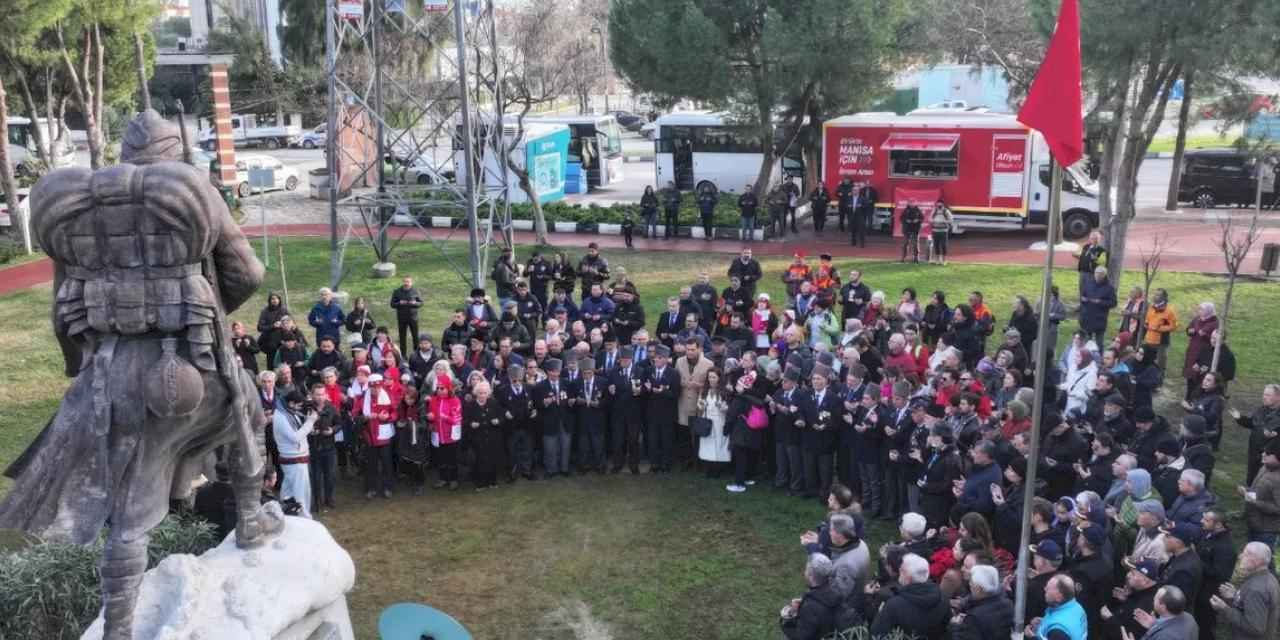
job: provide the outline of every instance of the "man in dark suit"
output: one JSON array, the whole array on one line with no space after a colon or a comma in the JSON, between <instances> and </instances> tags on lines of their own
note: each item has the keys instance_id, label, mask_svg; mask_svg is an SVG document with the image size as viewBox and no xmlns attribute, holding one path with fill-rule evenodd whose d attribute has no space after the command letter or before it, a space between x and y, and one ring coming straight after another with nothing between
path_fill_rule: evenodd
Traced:
<instances>
[{"instance_id":1,"label":"man in dark suit","mask_svg":"<svg viewBox=\"0 0 1280 640\"><path fill-rule=\"evenodd\" d=\"M556 474L569 476L569 457L572 440L572 419L568 390L560 377L562 364L560 360L548 357L543 367L548 377L533 390L534 405L541 419L544 469L547 478L553 478Z\"/></svg>"},{"instance_id":2,"label":"man in dark suit","mask_svg":"<svg viewBox=\"0 0 1280 640\"><path fill-rule=\"evenodd\" d=\"M603 348L597 351L594 357L594 362L597 374L603 377L607 377L620 363L621 360L618 345L617 337L612 334L604 336Z\"/></svg>"},{"instance_id":3,"label":"man in dark suit","mask_svg":"<svg viewBox=\"0 0 1280 640\"><path fill-rule=\"evenodd\" d=\"M884 434L887 442L884 472L885 480L884 494L882 499L884 510L883 519L896 521L901 515L909 510L907 498L907 485L916 479L909 476L910 459L909 455L913 446L912 435L916 425L909 408L909 398L911 391L909 383L901 382L895 384L892 393L893 423L884 427Z\"/></svg>"},{"instance_id":4,"label":"man in dark suit","mask_svg":"<svg viewBox=\"0 0 1280 640\"><path fill-rule=\"evenodd\" d=\"M655 332L660 343L671 349L675 349L677 335L684 329L683 316L680 310L680 302L678 298L672 297L667 300L667 310L660 314Z\"/></svg>"},{"instance_id":5,"label":"man in dark suit","mask_svg":"<svg viewBox=\"0 0 1280 640\"><path fill-rule=\"evenodd\" d=\"M644 385L646 412L647 435L651 473L668 473L672 470L675 427L677 419L677 408L681 384L680 377L670 362L671 350L663 345L659 345L653 348L653 365Z\"/></svg>"},{"instance_id":6,"label":"man in dark suit","mask_svg":"<svg viewBox=\"0 0 1280 640\"><path fill-rule=\"evenodd\" d=\"M524 385L524 366L517 364L510 364L507 369L508 379L499 384L496 391L496 399L503 409L505 418L507 454L512 465L507 476L508 482L513 482L517 474L528 480L532 480L532 442L537 430L535 421L537 416L532 397L531 390Z\"/></svg>"},{"instance_id":7,"label":"man in dark suit","mask_svg":"<svg viewBox=\"0 0 1280 640\"><path fill-rule=\"evenodd\" d=\"M775 454L777 470L774 487L778 489L786 489L789 495L801 495L804 487L804 477L801 453L801 433L804 420L801 408L807 404L807 392L799 386L803 376L798 368L788 367L784 374L782 386L769 400L775 439Z\"/></svg>"},{"instance_id":8,"label":"man in dark suit","mask_svg":"<svg viewBox=\"0 0 1280 640\"><path fill-rule=\"evenodd\" d=\"M801 447L806 479L805 497L818 499L825 505L832 481L833 457L839 426L844 424L842 417L845 411L843 400L837 391L828 387L829 382L826 373L815 370L810 379L812 387L811 400L806 408L806 425L801 434Z\"/></svg>"},{"instance_id":9,"label":"man in dark suit","mask_svg":"<svg viewBox=\"0 0 1280 640\"><path fill-rule=\"evenodd\" d=\"M594 367L581 365L581 376L578 382L572 386L573 400L577 415L577 431L579 471L583 473L590 470L594 470L601 474L605 473L606 463L604 444L606 425L606 417L607 395L602 378L597 376Z\"/></svg>"},{"instance_id":10,"label":"man in dark suit","mask_svg":"<svg viewBox=\"0 0 1280 640\"><path fill-rule=\"evenodd\" d=\"M851 225L852 231L851 244L855 244L860 247L866 247L865 241L866 235L870 230L874 220L875 205L878 199L878 191L868 182L862 186L858 191L855 205L856 209L852 216Z\"/></svg>"},{"instance_id":11,"label":"man in dark suit","mask_svg":"<svg viewBox=\"0 0 1280 640\"><path fill-rule=\"evenodd\" d=\"M639 473L639 436L641 427L644 423L643 400L640 395L642 381L641 370L633 364L633 348L628 346L619 350L617 365L606 374L607 382L606 389L609 395L610 425L610 441L612 449L612 473L620 472L624 464L628 465L633 474Z\"/></svg>"}]
</instances>

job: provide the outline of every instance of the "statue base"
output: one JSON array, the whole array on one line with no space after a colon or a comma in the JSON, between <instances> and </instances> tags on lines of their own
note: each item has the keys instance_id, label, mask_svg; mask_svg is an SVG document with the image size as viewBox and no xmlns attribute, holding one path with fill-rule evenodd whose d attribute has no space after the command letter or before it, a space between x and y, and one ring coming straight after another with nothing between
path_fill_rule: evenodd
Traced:
<instances>
[{"instance_id":1,"label":"statue base","mask_svg":"<svg viewBox=\"0 0 1280 640\"><path fill-rule=\"evenodd\" d=\"M344 595L354 586L355 569L351 557L339 546L322 524L305 518L287 517L283 532L260 548L245 550L237 548L233 533L217 547L197 557L187 554L172 555L144 575L134 617L133 640L212 640L219 637L247 640L352 640L354 636ZM101 613L80 640L102 640L103 620Z\"/></svg>"},{"instance_id":2,"label":"statue base","mask_svg":"<svg viewBox=\"0 0 1280 640\"><path fill-rule=\"evenodd\" d=\"M379 262L374 264L371 270L371 277L376 278L393 278L396 274L396 267L395 263L387 262Z\"/></svg>"}]
</instances>

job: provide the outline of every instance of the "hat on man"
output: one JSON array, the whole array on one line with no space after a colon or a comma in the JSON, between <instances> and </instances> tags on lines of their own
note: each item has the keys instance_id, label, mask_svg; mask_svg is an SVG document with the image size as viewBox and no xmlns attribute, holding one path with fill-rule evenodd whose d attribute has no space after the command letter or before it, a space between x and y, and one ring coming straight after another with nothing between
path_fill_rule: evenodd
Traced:
<instances>
[{"instance_id":1,"label":"hat on man","mask_svg":"<svg viewBox=\"0 0 1280 640\"><path fill-rule=\"evenodd\" d=\"M933 418L942 419L946 417L945 407L935 403L930 403L926 410L926 415Z\"/></svg>"},{"instance_id":2,"label":"hat on man","mask_svg":"<svg viewBox=\"0 0 1280 640\"><path fill-rule=\"evenodd\" d=\"M522 380L525 372L523 365L516 363L512 363L508 365L507 370L509 379L514 380Z\"/></svg>"},{"instance_id":3,"label":"hat on man","mask_svg":"<svg viewBox=\"0 0 1280 640\"><path fill-rule=\"evenodd\" d=\"M473 288L470 292L470 297L475 298L483 298L486 294L484 288Z\"/></svg>"},{"instance_id":4,"label":"hat on man","mask_svg":"<svg viewBox=\"0 0 1280 640\"><path fill-rule=\"evenodd\" d=\"M1138 502L1135 507L1138 513L1148 513L1154 515L1162 523L1166 517L1166 512L1160 500L1156 499L1149 499Z\"/></svg>"},{"instance_id":5,"label":"hat on man","mask_svg":"<svg viewBox=\"0 0 1280 640\"><path fill-rule=\"evenodd\" d=\"M1156 415L1151 407L1142 406L1137 408L1134 413L1134 421L1139 423L1144 422L1154 422Z\"/></svg>"},{"instance_id":6,"label":"hat on man","mask_svg":"<svg viewBox=\"0 0 1280 640\"><path fill-rule=\"evenodd\" d=\"M1280 457L1280 438L1273 438L1264 446L1263 451L1264 454L1273 456Z\"/></svg>"},{"instance_id":7,"label":"hat on man","mask_svg":"<svg viewBox=\"0 0 1280 640\"><path fill-rule=\"evenodd\" d=\"M1157 443L1155 450L1155 452L1173 457L1177 457L1181 450L1178 444L1175 440L1167 439Z\"/></svg>"},{"instance_id":8,"label":"hat on man","mask_svg":"<svg viewBox=\"0 0 1280 640\"><path fill-rule=\"evenodd\" d=\"M824 254L820 254L819 259L823 261L831 261L833 258L831 254L823 253Z\"/></svg>"},{"instance_id":9,"label":"hat on man","mask_svg":"<svg viewBox=\"0 0 1280 640\"><path fill-rule=\"evenodd\" d=\"M671 357L671 349L665 345L659 344L654 349L654 355L657 357Z\"/></svg>"},{"instance_id":10,"label":"hat on man","mask_svg":"<svg viewBox=\"0 0 1280 640\"><path fill-rule=\"evenodd\" d=\"M1155 581L1159 581L1160 571L1160 565L1155 559L1146 558L1134 563L1125 558L1124 563L1131 571L1136 571L1150 580Z\"/></svg>"},{"instance_id":11,"label":"hat on man","mask_svg":"<svg viewBox=\"0 0 1280 640\"><path fill-rule=\"evenodd\" d=\"M819 352L815 357L815 361L819 364L829 367L834 367L835 359L833 354L829 352Z\"/></svg>"},{"instance_id":12,"label":"hat on man","mask_svg":"<svg viewBox=\"0 0 1280 640\"><path fill-rule=\"evenodd\" d=\"M1127 403L1123 395L1119 393L1112 393L1105 397L1105 404L1107 404L1119 407L1125 407Z\"/></svg>"},{"instance_id":13,"label":"hat on man","mask_svg":"<svg viewBox=\"0 0 1280 640\"><path fill-rule=\"evenodd\" d=\"M915 398L910 401L909 408L912 410L927 410L929 405L933 403L928 398Z\"/></svg>"},{"instance_id":14,"label":"hat on man","mask_svg":"<svg viewBox=\"0 0 1280 640\"><path fill-rule=\"evenodd\" d=\"M619 351L619 358L626 360L630 360L634 359L634 348L630 345L622 347Z\"/></svg>"},{"instance_id":15,"label":"hat on man","mask_svg":"<svg viewBox=\"0 0 1280 640\"><path fill-rule=\"evenodd\" d=\"M797 367L787 367L783 374L785 379L791 382L798 384L802 381L802 373Z\"/></svg>"},{"instance_id":16,"label":"hat on man","mask_svg":"<svg viewBox=\"0 0 1280 640\"><path fill-rule=\"evenodd\" d=\"M1046 539L1029 547L1030 551L1034 554L1042 557L1051 562L1060 562L1062 558L1062 551L1060 547L1054 540Z\"/></svg>"},{"instance_id":17,"label":"hat on man","mask_svg":"<svg viewBox=\"0 0 1280 640\"><path fill-rule=\"evenodd\" d=\"M1198 525L1194 525L1186 522L1178 522L1170 526L1161 528L1162 533L1178 539L1188 546L1194 545L1200 538L1201 529Z\"/></svg>"},{"instance_id":18,"label":"hat on man","mask_svg":"<svg viewBox=\"0 0 1280 640\"><path fill-rule=\"evenodd\" d=\"M1013 327L1009 327L1004 333L1004 336L1008 338L1021 338L1021 333L1018 329Z\"/></svg>"},{"instance_id":19,"label":"hat on man","mask_svg":"<svg viewBox=\"0 0 1280 640\"><path fill-rule=\"evenodd\" d=\"M383 376L379 373L374 373L368 376L368 383L379 383L383 382Z\"/></svg>"}]
</instances>

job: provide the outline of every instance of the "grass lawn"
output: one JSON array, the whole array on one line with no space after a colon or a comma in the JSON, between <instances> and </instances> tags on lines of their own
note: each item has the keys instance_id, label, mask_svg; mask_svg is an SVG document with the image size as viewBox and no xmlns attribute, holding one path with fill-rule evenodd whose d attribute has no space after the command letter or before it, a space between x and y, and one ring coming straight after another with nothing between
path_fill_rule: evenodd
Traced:
<instances>
[{"instance_id":1,"label":"grass lawn","mask_svg":"<svg viewBox=\"0 0 1280 640\"><path fill-rule=\"evenodd\" d=\"M357 584L350 601L358 638L376 638L376 616L386 605L402 601L424 601L454 614L479 638L747 639L776 637L776 613L786 600L803 592L798 534L823 516L818 503L787 498L759 486L742 495L728 495L719 482L693 474L633 477L627 474L518 484L491 492L432 493L418 499L401 490L392 500L365 502L354 479L341 488L339 509L323 518L357 564ZM0 465L12 461L51 415L67 383L48 322L50 286L0 296L0 317L11 318L0 331L0 347L8 364L0 374ZM1015 293L1038 297L1039 269L1007 266L952 265L945 268L887 263L865 263L866 281L895 298L904 286L915 286L924 298L932 288L943 288L955 303L972 289L981 289L1003 324ZM1280 300L1280 287L1245 282L1237 287L1232 339L1241 367L1231 404L1248 412L1280 359L1280 334L1271 320ZM665 299L705 268L721 286L730 256L704 253L606 253L613 266L625 266L644 298L650 326L665 307ZM405 243L395 257L402 274L413 274L428 301L421 324L437 337L452 309L469 288L435 247ZM328 248L324 240L285 239L292 309L303 317L328 274ZM1228 425L1212 487L1238 518L1239 503L1231 489L1243 479L1245 431ZM1223 301L1225 281L1198 274L1162 274L1156 284L1170 290L1172 302L1184 316L1201 300ZM393 316L385 301L398 282L367 278L372 255L354 246L348 256L351 273L343 288L370 297L376 319L389 322ZM267 282L256 297L232 317L253 324L269 290L279 289L280 277L274 254ZM782 300L781 260L767 260L762 288ZM1175 372L1162 399L1175 419L1182 380ZM867 534L876 548L893 534L892 528L875 522ZM454 263L466 264L466 244L447 244ZM1063 291L1075 291L1075 272L1061 272ZM1172 347L1168 362L1181 364L1183 340ZM0 493L11 485L0 477Z\"/></svg>"},{"instance_id":2,"label":"grass lawn","mask_svg":"<svg viewBox=\"0 0 1280 640\"><path fill-rule=\"evenodd\" d=\"M1236 136L1221 136L1215 133L1196 135L1188 135L1185 144L1186 150L1226 148L1231 147L1236 140ZM1176 138L1172 136L1154 138L1148 149L1149 153L1166 152L1171 152L1175 151Z\"/></svg>"}]
</instances>

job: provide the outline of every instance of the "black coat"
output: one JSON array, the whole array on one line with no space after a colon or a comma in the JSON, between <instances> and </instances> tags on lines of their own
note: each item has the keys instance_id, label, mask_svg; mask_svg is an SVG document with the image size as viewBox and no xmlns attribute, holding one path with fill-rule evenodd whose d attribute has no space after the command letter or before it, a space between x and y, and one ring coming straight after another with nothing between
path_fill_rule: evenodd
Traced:
<instances>
[{"instance_id":1,"label":"black coat","mask_svg":"<svg viewBox=\"0 0 1280 640\"><path fill-rule=\"evenodd\" d=\"M567 384L562 380L559 384L559 394L553 393L553 388L550 380L545 380L533 388L534 406L538 414L539 422L544 436L556 435L572 429L573 419L571 408L568 403L569 389Z\"/></svg>"},{"instance_id":2,"label":"black coat","mask_svg":"<svg viewBox=\"0 0 1280 640\"><path fill-rule=\"evenodd\" d=\"M1058 497L1071 494L1078 477L1073 468L1074 463L1086 460L1089 455L1089 447L1085 441L1073 427L1060 435L1046 434L1041 449L1041 472L1049 485L1048 496ZM1055 464L1050 465L1046 462L1051 458Z\"/></svg>"},{"instance_id":3,"label":"black coat","mask_svg":"<svg viewBox=\"0 0 1280 640\"><path fill-rule=\"evenodd\" d=\"M774 409L772 421L776 443L797 446L801 446L806 412L805 408L813 403L808 391L800 386L790 392L780 388L773 394L774 404ZM793 406L796 411L789 411Z\"/></svg>"},{"instance_id":4,"label":"black coat","mask_svg":"<svg viewBox=\"0 0 1280 640\"><path fill-rule=\"evenodd\" d=\"M646 419L648 423L662 425L675 423L677 419L677 406L681 391L681 380L673 364L668 364L661 373L655 368L650 370L646 378L648 385L643 392L646 405Z\"/></svg>"},{"instance_id":5,"label":"black coat","mask_svg":"<svg viewBox=\"0 0 1280 640\"><path fill-rule=\"evenodd\" d=\"M1078 585L1077 596L1088 617L1091 638L1100 635L1103 625L1100 610L1110 597L1114 583L1114 565L1110 558L1100 552L1087 558L1080 558L1068 571Z\"/></svg>"},{"instance_id":6,"label":"black coat","mask_svg":"<svg viewBox=\"0 0 1280 640\"><path fill-rule=\"evenodd\" d=\"M1202 581L1199 593L1200 604L1208 604L1210 597L1218 593L1218 587L1231 579L1237 557L1230 530L1224 529L1218 532L1204 535L1196 545L1196 550L1201 560L1202 574Z\"/></svg>"},{"instance_id":7,"label":"black coat","mask_svg":"<svg viewBox=\"0 0 1280 640\"><path fill-rule=\"evenodd\" d=\"M817 391L809 390L809 400L805 408L806 428L802 430L801 439L802 449L822 454L834 452L839 430L845 424L842 419L844 409L842 397L836 390L829 387L825 391L820 405L817 400Z\"/></svg>"},{"instance_id":8,"label":"black coat","mask_svg":"<svg viewBox=\"0 0 1280 640\"><path fill-rule=\"evenodd\" d=\"M579 426L590 431L604 431L606 424L606 417L608 409L608 382L603 376L596 376L592 378L590 396L587 395L587 382L585 377L579 378L572 386L573 397L576 401L575 406Z\"/></svg>"},{"instance_id":9,"label":"black coat","mask_svg":"<svg viewBox=\"0 0 1280 640\"><path fill-rule=\"evenodd\" d=\"M614 369L607 374L607 384L605 388L609 391L610 399L609 407L611 418L616 421L626 421L637 422L643 420L645 403L642 395L636 394L633 380L644 380L646 369L633 364L629 370L625 370L619 360Z\"/></svg>"},{"instance_id":10,"label":"black coat","mask_svg":"<svg viewBox=\"0 0 1280 640\"><path fill-rule=\"evenodd\" d=\"M750 307L750 301L754 297L754 293L757 283L763 276L762 268L759 262L753 258L744 263L740 257L734 259L727 272L730 278L737 277L740 279L742 288L752 293L747 297Z\"/></svg>"},{"instance_id":11,"label":"black coat","mask_svg":"<svg viewBox=\"0 0 1280 640\"><path fill-rule=\"evenodd\" d=\"M503 434L504 430L505 410L499 401L492 398L482 406L473 400L463 403L463 441L469 443L469 448L475 452L476 458L473 471L480 473L494 473L505 466L505 448Z\"/></svg>"},{"instance_id":12,"label":"black coat","mask_svg":"<svg viewBox=\"0 0 1280 640\"><path fill-rule=\"evenodd\" d=\"M951 626L951 640L987 640L995 638L1007 638L1011 636L1014 613L1013 603L1003 594L995 595L972 602L960 624Z\"/></svg>"},{"instance_id":13,"label":"black coat","mask_svg":"<svg viewBox=\"0 0 1280 640\"><path fill-rule=\"evenodd\" d=\"M1137 460L1139 467L1150 472L1154 473L1157 465L1155 455L1158 445L1164 441L1171 441L1177 444L1177 439L1169 431L1168 422L1161 416L1157 415L1155 420L1151 426L1146 432L1138 431L1130 447L1130 452L1134 454Z\"/></svg>"},{"instance_id":14,"label":"black coat","mask_svg":"<svg viewBox=\"0 0 1280 640\"><path fill-rule=\"evenodd\" d=\"M418 319L419 308L423 305L423 300L418 290L414 286L407 290L401 286L393 290L390 301L390 306L396 310L397 320L401 322L414 321Z\"/></svg>"},{"instance_id":15,"label":"black coat","mask_svg":"<svg viewBox=\"0 0 1280 640\"><path fill-rule=\"evenodd\" d=\"M1114 480L1114 475L1112 469L1112 464L1119 455L1119 451L1113 451L1106 456L1091 456L1085 467L1090 473L1089 478L1081 478L1077 477L1075 489L1075 493L1086 491L1093 491L1100 496L1106 496Z\"/></svg>"},{"instance_id":16,"label":"black coat","mask_svg":"<svg viewBox=\"0 0 1280 640\"><path fill-rule=\"evenodd\" d=\"M870 629L871 638L876 639L883 638L896 629L903 631L907 637L914 636L923 640L938 640L944 636L950 614L949 603L942 595L937 584L929 582L901 586L896 594L887 601L876 615Z\"/></svg>"},{"instance_id":17,"label":"black coat","mask_svg":"<svg viewBox=\"0 0 1280 640\"><path fill-rule=\"evenodd\" d=\"M1187 603L1194 603L1199 594L1203 571L1201 561L1196 551L1192 548L1177 556L1171 556L1162 569L1161 576L1161 582L1165 585L1173 585L1179 587L1187 598Z\"/></svg>"},{"instance_id":18,"label":"black coat","mask_svg":"<svg viewBox=\"0 0 1280 640\"><path fill-rule=\"evenodd\" d=\"M782 631L788 640L820 640L835 630L836 613L841 602L840 595L835 588L832 580L820 587L812 588L802 596L799 610L794 618L781 620Z\"/></svg>"},{"instance_id":19,"label":"black coat","mask_svg":"<svg viewBox=\"0 0 1280 640\"><path fill-rule=\"evenodd\" d=\"M920 507L929 527L940 527L948 522L950 512L957 500L953 492L954 481L960 479L963 473L961 460L954 447L947 447L938 453L936 459L931 452L925 452L924 457L926 465L922 476L923 484L920 488Z\"/></svg>"},{"instance_id":20,"label":"black coat","mask_svg":"<svg viewBox=\"0 0 1280 640\"><path fill-rule=\"evenodd\" d=\"M533 415L536 409L530 387L522 383L519 392L508 382L503 382L497 386L495 397L504 410L505 424L508 431L533 429L536 425L533 419Z\"/></svg>"}]
</instances>

